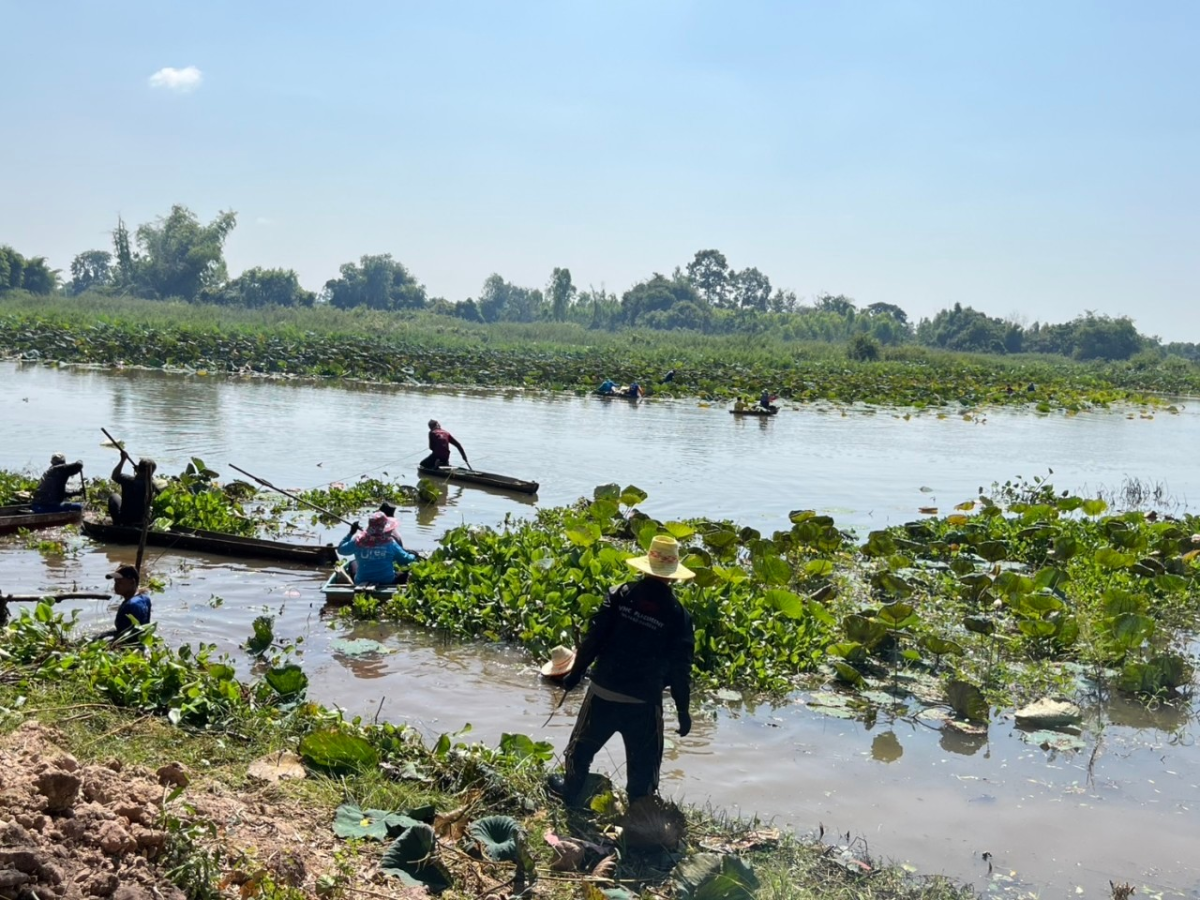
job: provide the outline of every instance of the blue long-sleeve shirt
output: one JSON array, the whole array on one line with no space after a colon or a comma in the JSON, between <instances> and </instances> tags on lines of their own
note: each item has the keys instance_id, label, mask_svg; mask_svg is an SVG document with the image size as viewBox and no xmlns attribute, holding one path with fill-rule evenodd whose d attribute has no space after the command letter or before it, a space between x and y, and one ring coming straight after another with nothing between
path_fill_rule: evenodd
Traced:
<instances>
[{"instance_id":1,"label":"blue long-sleeve shirt","mask_svg":"<svg viewBox=\"0 0 1200 900\"><path fill-rule=\"evenodd\" d=\"M356 543L353 535L349 535L339 544L338 552L344 556L353 556L357 562L355 584L393 584L396 580L395 563L410 565L418 558L394 540L390 540L376 546L362 546Z\"/></svg>"}]
</instances>

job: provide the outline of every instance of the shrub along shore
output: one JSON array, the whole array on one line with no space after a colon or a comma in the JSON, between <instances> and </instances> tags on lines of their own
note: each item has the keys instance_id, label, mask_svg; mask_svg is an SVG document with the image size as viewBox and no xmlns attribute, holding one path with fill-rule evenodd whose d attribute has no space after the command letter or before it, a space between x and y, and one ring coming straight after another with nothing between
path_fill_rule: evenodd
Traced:
<instances>
[{"instance_id":1,"label":"shrub along shore","mask_svg":"<svg viewBox=\"0 0 1200 900\"><path fill-rule=\"evenodd\" d=\"M707 336L699 333L634 330L611 333L563 323L477 324L424 312L345 311L326 307L248 309L92 295L82 298L42 297L15 293L0 297L0 351L10 357L100 365L138 365L215 374L287 376L440 386L590 391L606 378L643 384L651 395L721 400L772 390L788 404L821 401L844 405L856 403L956 411L982 406L1016 405L1072 412L1119 403L1166 406L1164 397L1200 394L1200 366L1177 357L1079 363L1059 357L958 354L905 345L884 349L878 361L851 361L843 344L786 342L768 335ZM661 380L673 368L677 374L670 384Z\"/></svg>"}]
</instances>

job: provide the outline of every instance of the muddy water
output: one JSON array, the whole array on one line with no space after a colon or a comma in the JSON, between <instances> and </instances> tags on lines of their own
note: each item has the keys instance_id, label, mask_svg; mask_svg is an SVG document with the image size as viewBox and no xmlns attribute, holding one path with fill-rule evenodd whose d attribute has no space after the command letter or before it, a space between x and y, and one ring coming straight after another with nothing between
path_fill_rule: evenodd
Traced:
<instances>
[{"instance_id":1,"label":"muddy water","mask_svg":"<svg viewBox=\"0 0 1200 900\"><path fill-rule=\"evenodd\" d=\"M767 530L784 527L789 509L814 507L859 530L914 518L917 506L952 506L993 481L1053 472L1055 485L1072 489L1114 487L1129 475L1162 483L1182 502L1194 487L1187 451L1200 437L1200 418L1191 411L1145 419L1120 413L1041 417L1027 413L989 413L985 421L807 407L749 423L691 402L649 402L639 406L582 398L224 381L150 373L52 369L0 363L0 467L37 467L55 449L83 459L91 474L111 469L113 455L99 447L101 424L174 472L193 454L219 469L230 461L281 484L304 487L385 472L412 482L429 416L437 416L464 442L475 466L543 482L538 504L568 503L603 481L634 482L650 493L646 511L658 516L721 515ZM818 827L863 836L873 852L972 881L981 889L1104 896L1109 877L1175 895L1200 896L1195 837L1200 819L1200 769L1194 707L1157 711L1113 704L1090 712L1081 753L1056 753L1028 745L1007 721L996 722L984 740L945 736L926 723L876 721L873 727L820 715L799 697L779 706L709 701L688 738L676 740L664 768L664 791L691 801L758 815L801 831ZM522 654L509 648L458 644L415 629L335 625L320 616L320 572L287 566L245 564L153 550L148 559L167 585L154 601L159 629L173 642L215 641L249 673L250 660L238 647L258 614L275 615L277 635L299 644L314 698L362 715L407 722L433 735L470 723L483 741L516 730L565 746L578 696L543 728L554 698ZM128 554L75 538L66 556L45 558L14 540L0 545L0 591L102 586L102 574ZM444 529L462 522L493 524L534 509L515 497L453 487L432 517L404 519L405 538L417 547L431 548ZM332 643L343 637L371 637L390 651L364 660L343 656ZM112 605L82 601L77 608L88 626L109 623ZM598 759L597 768L621 776L619 741Z\"/></svg>"}]
</instances>

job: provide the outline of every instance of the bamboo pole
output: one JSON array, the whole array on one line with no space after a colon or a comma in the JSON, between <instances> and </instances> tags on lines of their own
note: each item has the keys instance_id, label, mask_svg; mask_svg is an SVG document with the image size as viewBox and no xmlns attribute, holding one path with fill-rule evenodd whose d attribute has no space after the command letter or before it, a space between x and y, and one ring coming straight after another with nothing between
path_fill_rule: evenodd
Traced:
<instances>
[{"instance_id":1,"label":"bamboo pole","mask_svg":"<svg viewBox=\"0 0 1200 900\"><path fill-rule=\"evenodd\" d=\"M356 524L322 507L286 490L282 489L267 481L231 463L231 468L269 489L282 494L323 514L350 526Z\"/></svg>"}]
</instances>

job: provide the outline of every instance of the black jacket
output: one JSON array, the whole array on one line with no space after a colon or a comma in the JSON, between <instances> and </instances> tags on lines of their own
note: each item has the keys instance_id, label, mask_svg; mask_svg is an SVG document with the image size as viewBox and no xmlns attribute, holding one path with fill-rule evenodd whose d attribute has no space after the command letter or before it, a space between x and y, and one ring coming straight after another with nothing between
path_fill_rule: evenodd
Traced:
<instances>
[{"instance_id":1,"label":"black jacket","mask_svg":"<svg viewBox=\"0 0 1200 900\"><path fill-rule=\"evenodd\" d=\"M664 689L669 686L677 709L687 711L690 698L690 679L694 650L694 629L690 613L678 602L669 584L650 578L612 588L601 607L594 615L564 684L573 688L593 663L592 680L601 687L634 697L649 703L661 704Z\"/></svg>"}]
</instances>

